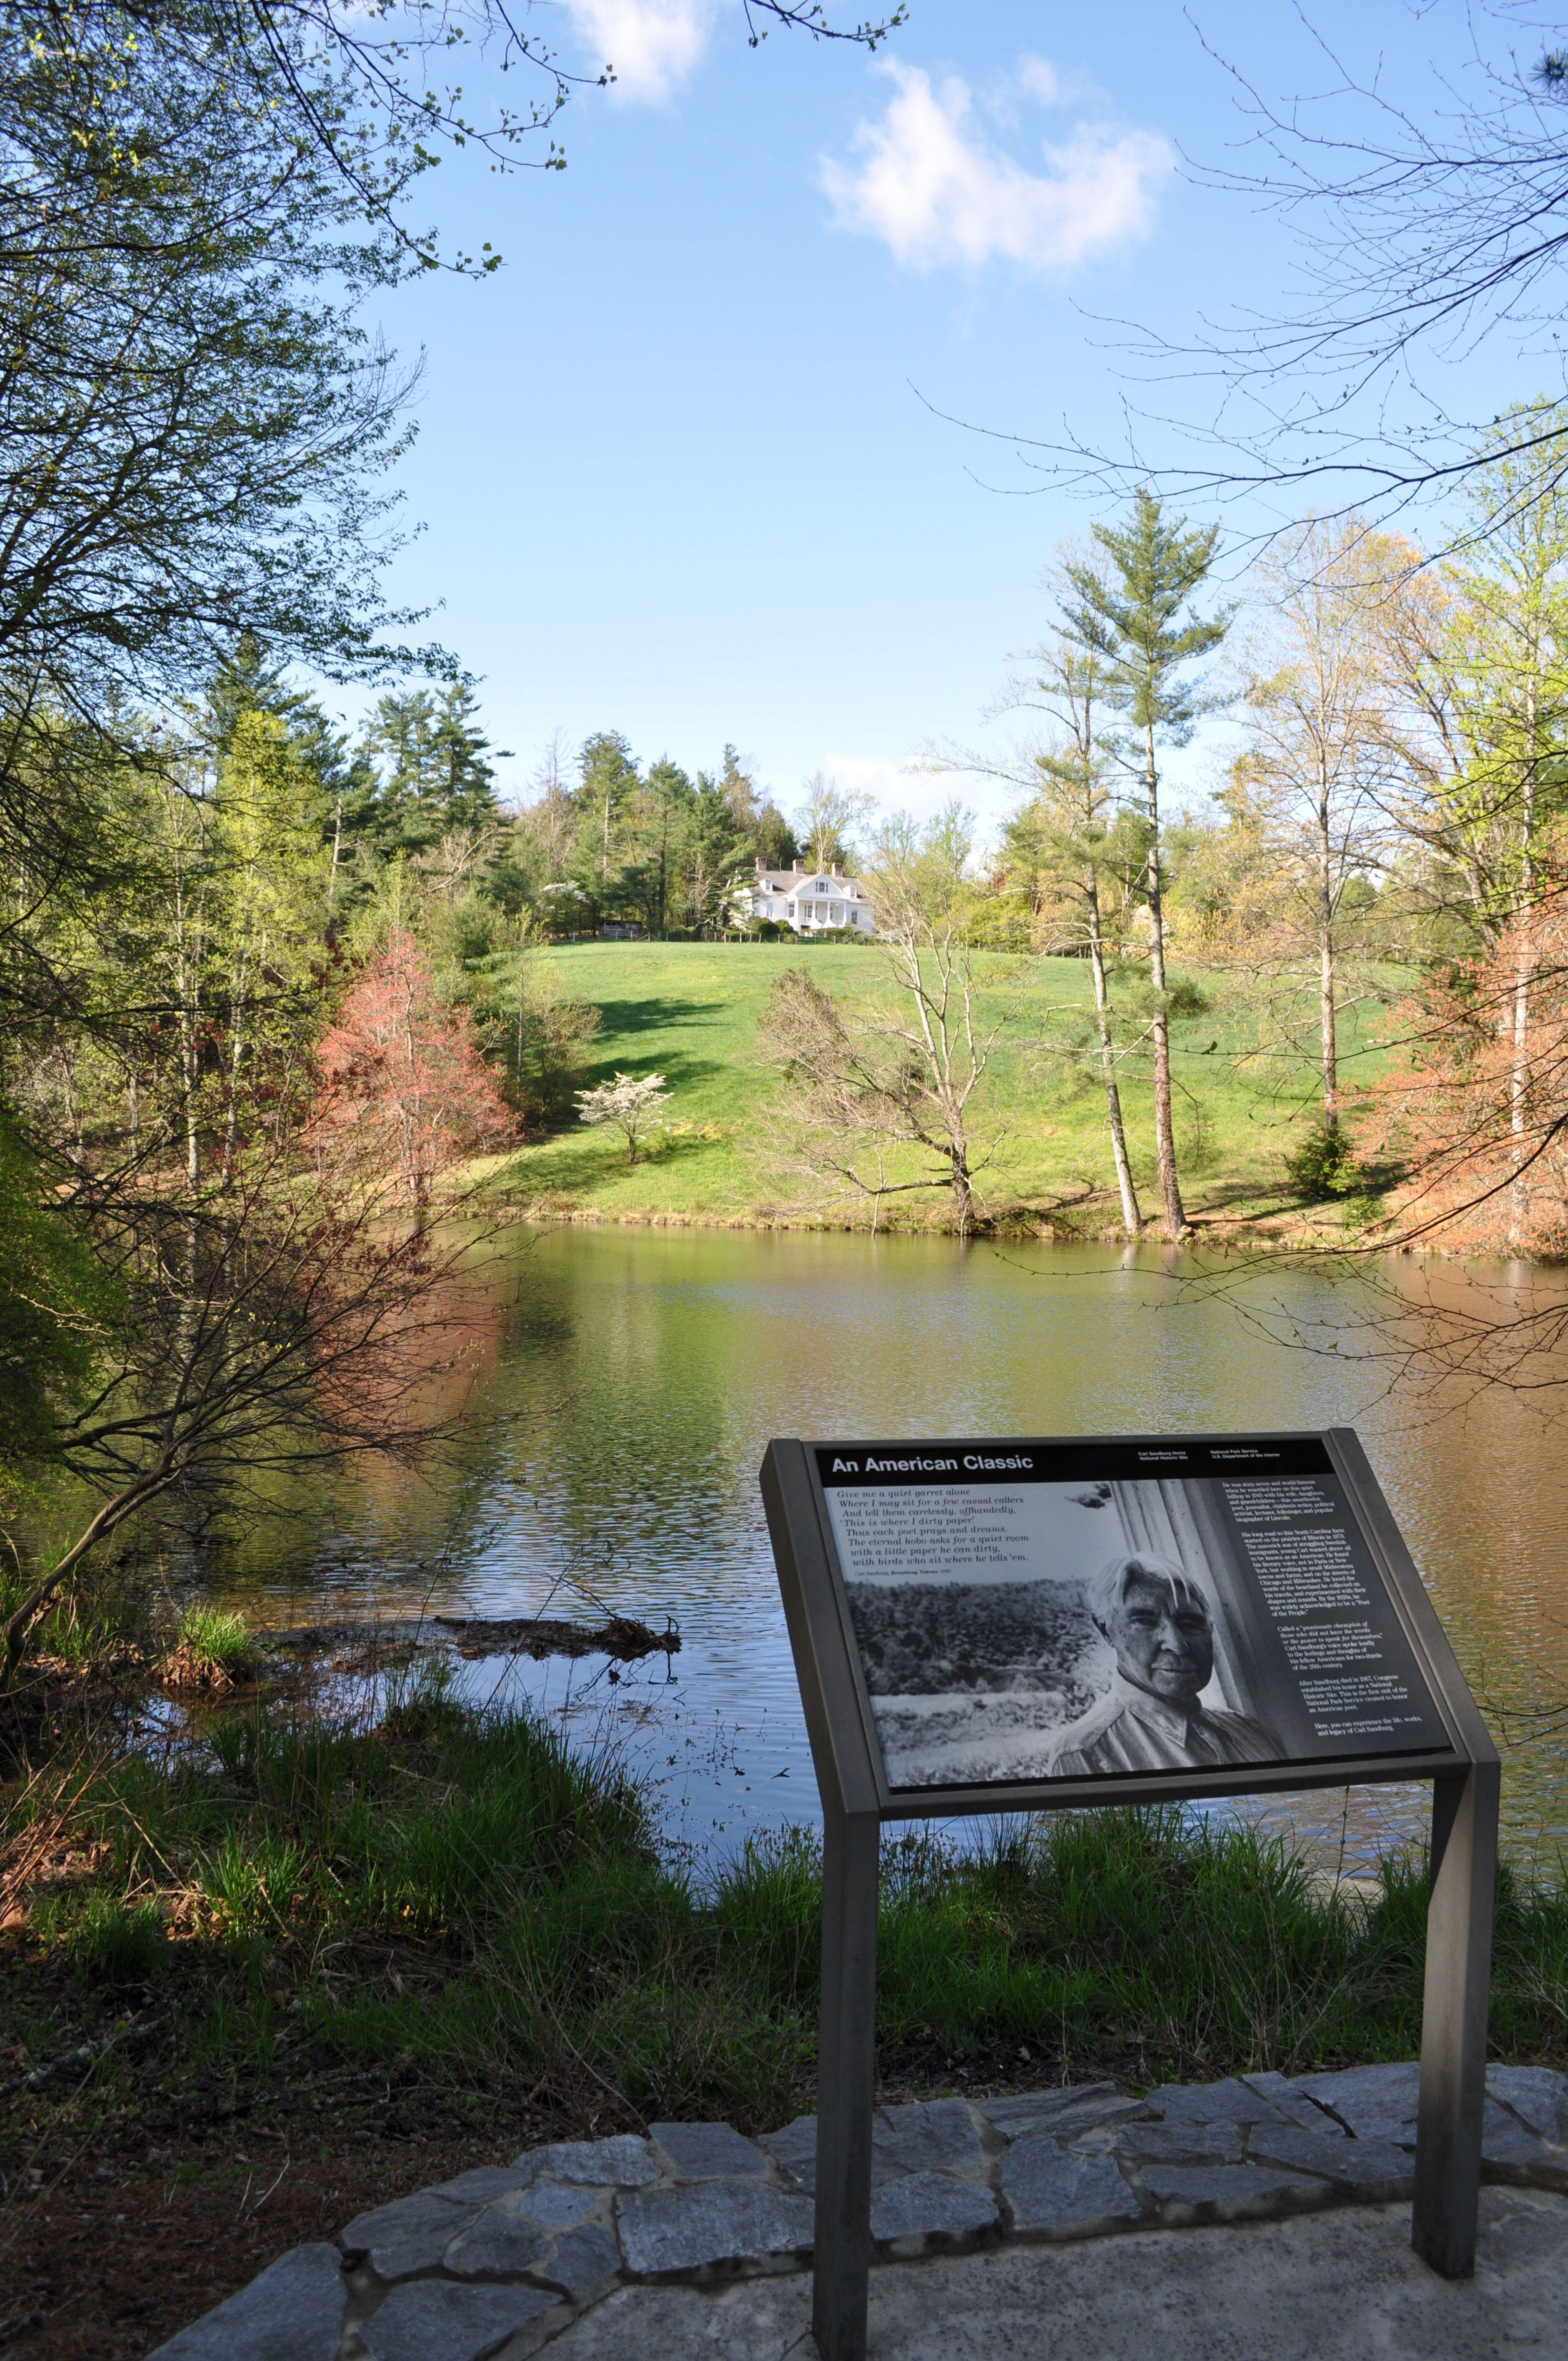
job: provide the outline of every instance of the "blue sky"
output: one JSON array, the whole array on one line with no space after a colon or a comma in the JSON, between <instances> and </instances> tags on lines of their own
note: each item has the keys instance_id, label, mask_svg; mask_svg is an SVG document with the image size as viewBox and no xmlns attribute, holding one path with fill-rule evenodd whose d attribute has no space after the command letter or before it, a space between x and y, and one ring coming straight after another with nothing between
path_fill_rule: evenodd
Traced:
<instances>
[{"instance_id":1,"label":"blue sky","mask_svg":"<svg viewBox=\"0 0 1568 2361\"><path fill-rule=\"evenodd\" d=\"M1289 221L1194 181L1180 160L1245 161L1247 126L1227 58L1277 97L1326 82L1326 60L1285 5L1200 6L1198 29L1168 0L1085 11L998 0L914 0L909 23L877 57L780 32L751 51L737 0L542 0L532 13L574 66L616 65L614 88L581 92L562 120L568 170L498 178L472 157L447 163L424 186L452 242L499 247L507 267L482 283L428 279L389 301L383 324L405 355L423 347L419 438L399 478L422 535L398 562L398 595L440 607L433 628L477 675L508 792L522 793L545 741L620 728L640 755L707 765L735 741L788 808L818 766L886 801L927 808L945 789L903 768L933 741L1001 742L1006 727L981 723L1014 652L1042 633L1040 572L1055 543L1098 511L938 413L1012 434L1113 435L1129 386L1120 319L1190 338L1200 319L1283 298L1300 260ZM1375 43L1397 85L1464 38L1462 11L1375 4L1321 9L1315 21L1366 66Z\"/></svg>"}]
</instances>

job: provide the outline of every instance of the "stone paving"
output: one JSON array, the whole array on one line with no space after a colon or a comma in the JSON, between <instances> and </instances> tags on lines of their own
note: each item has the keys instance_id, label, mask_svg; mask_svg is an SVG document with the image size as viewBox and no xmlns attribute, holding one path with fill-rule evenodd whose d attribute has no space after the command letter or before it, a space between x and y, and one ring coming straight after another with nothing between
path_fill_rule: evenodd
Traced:
<instances>
[{"instance_id":1,"label":"stone paving","mask_svg":"<svg viewBox=\"0 0 1568 2361\"><path fill-rule=\"evenodd\" d=\"M805 2270L812 2246L816 2118L805 2117L753 2142L723 2124L653 2124L648 2136L546 2145L502 2167L479 2169L356 2218L337 2239L284 2255L246 2290L166 2343L151 2361L525 2361L611 2295L605 2327L638 2285L704 2285ZM872 2228L879 2262L1281 2217L1332 2207L1408 2200L1411 2192L1419 2070L1398 2063L1291 2079L1266 2073L1126 2098L1107 2082L974 2102L953 2098L880 2110L874 2124ZM1568 2080L1545 2069L1493 2067L1487 2073L1484 2179L1568 2195ZM630 2324L623 2352L641 2356Z\"/></svg>"}]
</instances>

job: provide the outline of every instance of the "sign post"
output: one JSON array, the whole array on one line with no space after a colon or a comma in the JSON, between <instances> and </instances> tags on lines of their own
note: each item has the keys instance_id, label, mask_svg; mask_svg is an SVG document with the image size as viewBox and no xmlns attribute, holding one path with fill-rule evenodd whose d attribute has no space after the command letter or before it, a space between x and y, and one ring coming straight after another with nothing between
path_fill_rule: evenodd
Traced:
<instances>
[{"instance_id":1,"label":"sign post","mask_svg":"<svg viewBox=\"0 0 1568 2361\"><path fill-rule=\"evenodd\" d=\"M1499 1779L1498 1758L1356 1436L1339 1428L1311 1434L769 1444L761 1480L824 1815L824 1885L813 2326L823 2361L864 2361L869 2271L879 1849L886 1820L1222 1796L1390 1780L1432 1779L1433 1821L1413 2230L1415 2250L1445 2278L1470 2275L1475 2247Z\"/></svg>"}]
</instances>

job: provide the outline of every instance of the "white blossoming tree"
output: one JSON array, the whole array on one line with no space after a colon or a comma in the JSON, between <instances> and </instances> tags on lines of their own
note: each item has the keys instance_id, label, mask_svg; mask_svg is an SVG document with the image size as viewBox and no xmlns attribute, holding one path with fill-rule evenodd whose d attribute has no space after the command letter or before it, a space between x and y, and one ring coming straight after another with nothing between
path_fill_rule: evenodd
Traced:
<instances>
[{"instance_id":1,"label":"white blossoming tree","mask_svg":"<svg viewBox=\"0 0 1568 2361\"><path fill-rule=\"evenodd\" d=\"M627 1139L630 1164L636 1164L639 1137L652 1113L668 1100L664 1076L656 1072L640 1078L618 1071L611 1081L576 1094L580 1120L589 1126L611 1125L620 1129Z\"/></svg>"}]
</instances>

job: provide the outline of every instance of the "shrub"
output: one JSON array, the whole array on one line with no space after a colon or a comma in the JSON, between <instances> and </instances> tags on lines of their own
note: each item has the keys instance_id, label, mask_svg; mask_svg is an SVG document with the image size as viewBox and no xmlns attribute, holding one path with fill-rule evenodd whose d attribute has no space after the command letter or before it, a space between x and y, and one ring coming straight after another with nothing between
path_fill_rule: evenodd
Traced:
<instances>
[{"instance_id":1,"label":"shrub","mask_svg":"<svg viewBox=\"0 0 1568 2361\"><path fill-rule=\"evenodd\" d=\"M1288 1157L1286 1169L1290 1186L1309 1203L1354 1195L1365 1188L1365 1178L1357 1166L1348 1135L1336 1117L1314 1126Z\"/></svg>"}]
</instances>

